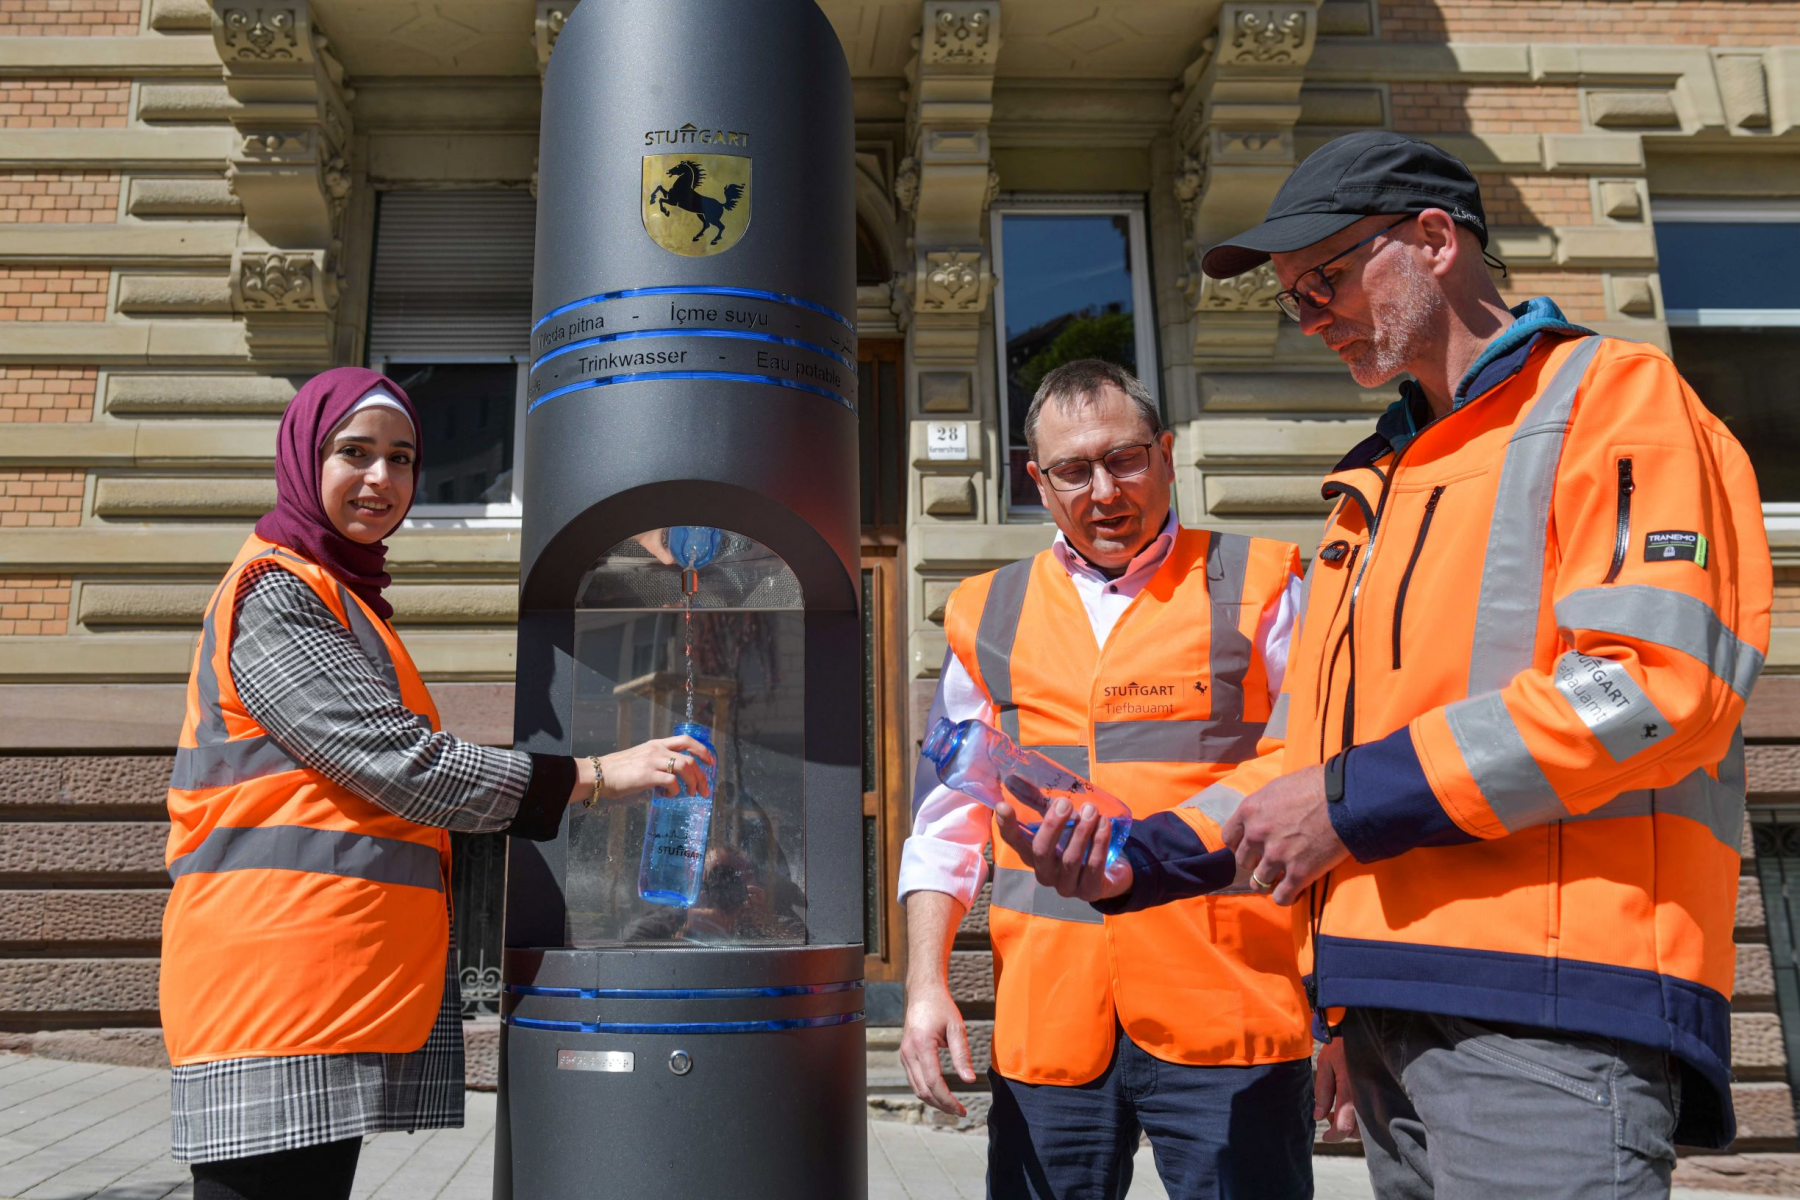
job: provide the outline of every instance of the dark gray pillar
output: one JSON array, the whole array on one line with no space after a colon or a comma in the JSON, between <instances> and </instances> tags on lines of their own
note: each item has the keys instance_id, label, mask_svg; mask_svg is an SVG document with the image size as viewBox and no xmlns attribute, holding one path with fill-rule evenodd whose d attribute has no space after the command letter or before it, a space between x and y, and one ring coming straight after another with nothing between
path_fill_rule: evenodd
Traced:
<instances>
[{"instance_id":1,"label":"dark gray pillar","mask_svg":"<svg viewBox=\"0 0 1800 1200\"><path fill-rule=\"evenodd\" d=\"M636 856L622 836L602 864L569 820L555 843L510 845L495 1195L522 1199L864 1196L866 1183L862 975L861 730L852 107L848 66L830 23L810 0L584 0L562 31L546 77L539 161L539 217L526 458L515 742L525 750L580 755L620 748L620 732L581 714L582 688L648 705L624 674L595 669L581 639L607 621L642 640L682 617L647 601L621 617L592 583L596 562L643 532L690 524L729 530L777 557L803 600L778 611L709 610L714 629L781 627L779 646L803 669L755 686L784 689L796 731L772 751L794 782L757 803L798 815L785 817L785 936L681 935L653 944L589 936L596 871L620 872L619 904L635 905ZM746 791L723 778L714 821Z\"/></svg>"}]
</instances>

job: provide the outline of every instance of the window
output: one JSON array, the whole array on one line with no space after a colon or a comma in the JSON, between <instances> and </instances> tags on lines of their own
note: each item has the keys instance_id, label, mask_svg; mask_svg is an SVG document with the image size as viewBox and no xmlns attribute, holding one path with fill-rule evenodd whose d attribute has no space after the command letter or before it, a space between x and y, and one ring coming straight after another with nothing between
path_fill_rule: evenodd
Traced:
<instances>
[{"instance_id":1,"label":"window","mask_svg":"<svg viewBox=\"0 0 1800 1200\"><path fill-rule=\"evenodd\" d=\"M416 404L422 423L422 468L412 518L511 523L518 520L534 259L535 204L528 192L491 190L466 192L386 192L380 197L369 330L369 365L393 378Z\"/></svg>"},{"instance_id":2,"label":"window","mask_svg":"<svg viewBox=\"0 0 1800 1200\"><path fill-rule=\"evenodd\" d=\"M1800 519L1800 408L1793 399L1791 381L1800 371L1800 303L1789 278L1800 259L1800 204L1777 202L1658 201L1654 215L1664 301L1674 360L1703 402L1725 422L1746 449L1756 471L1766 511L1772 516Z\"/></svg>"},{"instance_id":3,"label":"window","mask_svg":"<svg viewBox=\"0 0 1800 1200\"><path fill-rule=\"evenodd\" d=\"M1134 200L1049 198L1010 198L996 205L991 216L994 269L1000 283L995 297L998 369L1007 440L1006 482L1009 510L1021 514L1042 514L1041 502L1025 468L1029 455L1024 435L1024 417L1040 380L1055 366L1078 358L1097 357L1122 365L1141 378L1153 397L1158 395L1154 334L1141 202Z\"/></svg>"}]
</instances>

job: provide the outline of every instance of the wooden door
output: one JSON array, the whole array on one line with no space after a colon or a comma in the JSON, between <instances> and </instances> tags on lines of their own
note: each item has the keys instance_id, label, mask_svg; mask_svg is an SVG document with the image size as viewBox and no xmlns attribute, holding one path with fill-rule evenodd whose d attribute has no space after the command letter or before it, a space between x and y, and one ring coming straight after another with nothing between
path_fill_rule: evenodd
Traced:
<instances>
[{"instance_id":1,"label":"wooden door","mask_svg":"<svg viewBox=\"0 0 1800 1200\"><path fill-rule=\"evenodd\" d=\"M902 668L904 637L904 539L907 468L902 370L903 342L866 340L859 345L859 401L862 523L861 587L864 683L863 744L863 824L866 978L877 981L901 981L904 969L904 935L895 891L901 848L911 826Z\"/></svg>"}]
</instances>

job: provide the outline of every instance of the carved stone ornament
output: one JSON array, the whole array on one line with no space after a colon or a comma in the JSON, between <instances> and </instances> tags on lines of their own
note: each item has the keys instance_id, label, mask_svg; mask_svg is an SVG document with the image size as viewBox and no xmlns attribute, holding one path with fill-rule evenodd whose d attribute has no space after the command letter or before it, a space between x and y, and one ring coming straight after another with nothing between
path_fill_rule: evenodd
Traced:
<instances>
[{"instance_id":1,"label":"carved stone ornament","mask_svg":"<svg viewBox=\"0 0 1800 1200\"><path fill-rule=\"evenodd\" d=\"M534 40L540 77L546 71L555 45L569 17L575 9L580 0L538 0L534 30Z\"/></svg>"},{"instance_id":2,"label":"carved stone ornament","mask_svg":"<svg viewBox=\"0 0 1800 1200\"><path fill-rule=\"evenodd\" d=\"M1218 61L1228 64L1279 65L1297 65L1305 63L1310 51L1312 12L1311 8L1240 6L1227 4L1222 17L1223 39Z\"/></svg>"},{"instance_id":3,"label":"carved stone ornament","mask_svg":"<svg viewBox=\"0 0 1800 1200\"><path fill-rule=\"evenodd\" d=\"M324 254L318 251L279 252L240 252L234 273L234 298L246 313L283 313L308 314L329 312L335 307L337 296L336 281L325 267Z\"/></svg>"},{"instance_id":4,"label":"carved stone ornament","mask_svg":"<svg viewBox=\"0 0 1800 1200\"><path fill-rule=\"evenodd\" d=\"M984 265L980 251L965 250L930 251L923 257L924 288L919 300L921 310L929 312L958 313L972 313L982 311L985 299Z\"/></svg>"},{"instance_id":5,"label":"carved stone ornament","mask_svg":"<svg viewBox=\"0 0 1800 1200\"><path fill-rule=\"evenodd\" d=\"M1286 165L1293 161L1293 137L1290 129L1241 131L1215 129L1210 132L1209 162L1222 166L1237 164L1258 165Z\"/></svg>"},{"instance_id":6,"label":"carved stone ornament","mask_svg":"<svg viewBox=\"0 0 1800 1200\"><path fill-rule=\"evenodd\" d=\"M894 197L901 211L911 214L915 209L918 198L920 181L920 165L916 158L910 155L902 159L898 167L894 183Z\"/></svg>"},{"instance_id":7,"label":"carved stone ornament","mask_svg":"<svg viewBox=\"0 0 1800 1200\"><path fill-rule=\"evenodd\" d=\"M220 22L216 37L226 62L285 62L296 63L306 60L302 47L311 48L302 36L298 8L290 6L253 4L231 4L219 9Z\"/></svg>"},{"instance_id":8,"label":"carved stone ornament","mask_svg":"<svg viewBox=\"0 0 1800 1200\"><path fill-rule=\"evenodd\" d=\"M1282 290L1272 264L1265 263L1250 271L1228 279L1201 278L1200 295L1195 311L1207 312L1230 311L1276 311L1275 296ZM1200 274L1195 266L1193 274Z\"/></svg>"},{"instance_id":9,"label":"carved stone ornament","mask_svg":"<svg viewBox=\"0 0 1800 1200\"><path fill-rule=\"evenodd\" d=\"M964 66L992 65L997 56L997 44L998 3L972 3L967 0L930 0L925 8L921 55L925 64Z\"/></svg>"},{"instance_id":10,"label":"carved stone ornament","mask_svg":"<svg viewBox=\"0 0 1800 1200\"><path fill-rule=\"evenodd\" d=\"M1201 155L1190 153L1184 157L1174 181L1174 191L1185 221L1190 221L1204 187L1206 173Z\"/></svg>"},{"instance_id":11,"label":"carved stone ornament","mask_svg":"<svg viewBox=\"0 0 1800 1200\"><path fill-rule=\"evenodd\" d=\"M988 168L987 182L982 203L982 207L984 212L989 208L998 196L1001 182L997 164L990 162Z\"/></svg>"}]
</instances>

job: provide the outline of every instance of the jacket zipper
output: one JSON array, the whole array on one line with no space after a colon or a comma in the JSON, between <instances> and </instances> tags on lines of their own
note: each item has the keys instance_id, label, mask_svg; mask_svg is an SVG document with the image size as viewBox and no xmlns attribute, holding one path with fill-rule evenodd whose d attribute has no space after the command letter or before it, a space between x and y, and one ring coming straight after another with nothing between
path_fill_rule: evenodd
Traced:
<instances>
[{"instance_id":1,"label":"jacket zipper","mask_svg":"<svg viewBox=\"0 0 1800 1200\"><path fill-rule=\"evenodd\" d=\"M1630 535L1631 497L1635 490L1632 458L1624 457L1617 461L1617 514L1614 552L1609 570L1603 580L1603 584L1611 584L1619 576L1629 549Z\"/></svg>"},{"instance_id":2,"label":"jacket zipper","mask_svg":"<svg viewBox=\"0 0 1800 1200\"><path fill-rule=\"evenodd\" d=\"M1401 641L1403 611L1411 579L1424 545L1436 510L1442 495L1446 489L1443 484L1433 488L1425 507L1423 518L1412 552L1400 583L1394 609L1392 629L1392 662L1394 670L1399 670L1402 664Z\"/></svg>"}]
</instances>

